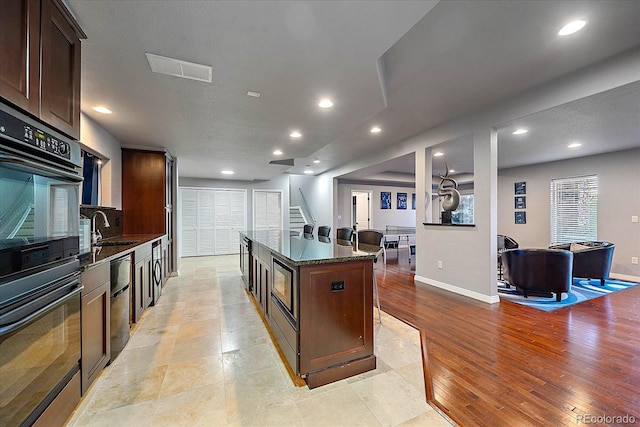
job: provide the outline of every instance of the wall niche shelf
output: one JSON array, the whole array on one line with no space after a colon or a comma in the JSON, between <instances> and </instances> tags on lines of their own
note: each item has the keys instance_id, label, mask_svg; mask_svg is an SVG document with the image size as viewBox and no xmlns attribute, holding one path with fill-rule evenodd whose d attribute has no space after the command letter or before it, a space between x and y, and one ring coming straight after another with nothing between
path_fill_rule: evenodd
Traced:
<instances>
[{"instance_id":1,"label":"wall niche shelf","mask_svg":"<svg viewBox=\"0 0 640 427\"><path fill-rule=\"evenodd\" d=\"M465 224L445 223L430 223L424 222L421 224L428 226L434 226L453 227L475 227L475 224Z\"/></svg>"}]
</instances>

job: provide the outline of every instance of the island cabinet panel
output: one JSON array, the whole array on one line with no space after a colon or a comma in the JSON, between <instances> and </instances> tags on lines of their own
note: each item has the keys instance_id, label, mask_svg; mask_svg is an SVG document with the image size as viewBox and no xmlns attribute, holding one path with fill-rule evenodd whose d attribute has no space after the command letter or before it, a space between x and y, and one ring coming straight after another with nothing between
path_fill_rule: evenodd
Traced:
<instances>
[{"instance_id":1,"label":"island cabinet panel","mask_svg":"<svg viewBox=\"0 0 640 427\"><path fill-rule=\"evenodd\" d=\"M306 375L310 388L314 383L309 378L330 377L335 374L330 371L336 369L346 372L349 364L353 365L356 360L367 359L366 366L375 365L373 334L372 262L361 261L301 266L299 271L300 289L300 373Z\"/></svg>"}]
</instances>

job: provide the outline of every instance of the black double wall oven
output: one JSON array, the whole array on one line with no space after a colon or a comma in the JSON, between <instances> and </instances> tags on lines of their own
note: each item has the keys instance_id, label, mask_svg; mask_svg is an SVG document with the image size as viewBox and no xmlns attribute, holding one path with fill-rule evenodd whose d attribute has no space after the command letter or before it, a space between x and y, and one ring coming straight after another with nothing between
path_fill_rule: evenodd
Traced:
<instances>
[{"instance_id":1,"label":"black double wall oven","mask_svg":"<svg viewBox=\"0 0 640 427\"><path fill-rule=\"evenodd\" d=\"M75 141L12 108L0 102L0 425L7 426L31 425L79 371L80 349L80 294L82 287L80 279L79 250L79 198L81 177L78 171L80 166L80 147Z\"/></svg>"}]
</instances>

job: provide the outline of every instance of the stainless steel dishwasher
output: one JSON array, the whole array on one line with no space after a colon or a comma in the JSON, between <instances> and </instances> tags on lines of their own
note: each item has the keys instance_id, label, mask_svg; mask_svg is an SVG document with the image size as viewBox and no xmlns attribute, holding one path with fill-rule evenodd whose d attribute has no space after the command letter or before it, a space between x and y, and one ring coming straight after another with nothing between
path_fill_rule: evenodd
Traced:
<instances>
[{"instance_id":1,"label":"stainless steel dishwasher","mask_svg":"<svg viewBox=\"0 0 640 427\"><path fill-rule=\"evenodd\" d=\"M130 335L130 295L131 273L131 256L129 255L111 261L111 271L110 275L111 283L111 310L110 331L111 359L110 363L112 363L128 342Z\"/></svg>"}]
</instances>

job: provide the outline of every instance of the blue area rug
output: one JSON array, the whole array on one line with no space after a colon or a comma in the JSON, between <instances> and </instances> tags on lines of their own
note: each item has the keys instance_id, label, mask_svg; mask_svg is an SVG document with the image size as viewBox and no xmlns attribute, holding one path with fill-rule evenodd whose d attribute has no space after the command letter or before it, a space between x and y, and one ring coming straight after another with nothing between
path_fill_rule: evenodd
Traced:
<instances>
[{"instance_id":1,"label":"blue area rug","mask_svg":"<svg viewBox=\"0 0 640 427\"><path fill-rule=\"evenodd\" d=\"M549 293L548 296L536 296L530 294L528 298L524 298L523 294L512 286L508 288L503 284L499 282L498 287L498 296L502 299L529 306L535 308L546 311L551 311L605 295L623 290L640 284L638 283L611 279L606 281L605 286L601 286L599 280L590 280L574 278L572 287L568 295L563 293L561 302L555 302L555 294Z\"/></svg>"}]
</instances>

